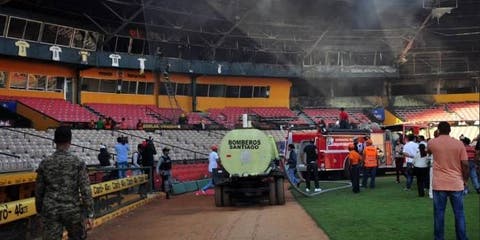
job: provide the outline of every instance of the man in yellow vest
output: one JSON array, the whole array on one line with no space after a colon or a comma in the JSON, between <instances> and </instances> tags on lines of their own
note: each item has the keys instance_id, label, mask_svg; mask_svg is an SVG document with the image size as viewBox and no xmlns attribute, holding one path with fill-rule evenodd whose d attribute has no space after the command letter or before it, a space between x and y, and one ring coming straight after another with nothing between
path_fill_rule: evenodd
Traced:
<instances>
[{"instance_id":1,"label":"man in yellow vest","mask_svg":"<svg viewBox=\"0 0 480 240\"><path fill-rule=\"evenodd\" d=\"M363 165L364 169L363 173L362 186L366 188L367 186L367 181L369 175L371 179L370 182L370 188L375 188L375 181L376 171L378 164L378 157L377 150L375 146L373 146L373 143L371 139L366 140L366 147L364 148L363 155Z\"/></svg>"}]
</instances>

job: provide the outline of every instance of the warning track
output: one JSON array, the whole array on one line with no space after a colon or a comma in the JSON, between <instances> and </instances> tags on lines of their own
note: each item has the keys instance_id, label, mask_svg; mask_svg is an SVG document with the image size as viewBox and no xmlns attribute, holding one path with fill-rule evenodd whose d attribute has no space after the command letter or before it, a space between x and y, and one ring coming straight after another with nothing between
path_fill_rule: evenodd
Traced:
<instances>
[{"instance_id":1,"label":"warning track","mask_svg":"<svg viewBox=\"0 0 480 240\"><path fill-rule=\"evenodd\" d=\"M113 240L132 239L209 239L240 239L273 239L284 240L300 239L305 240L310 239L320 240L329 238L324 233L294 199L288 190L286 193L286 205L280 206L273 206L260 204L243 206L220 208L215 207L213 196L196 196L192 193L172 197L170 200L158 199L142 207L109 222L89 232L89 239Z\"/></svg>"}]
</instances>

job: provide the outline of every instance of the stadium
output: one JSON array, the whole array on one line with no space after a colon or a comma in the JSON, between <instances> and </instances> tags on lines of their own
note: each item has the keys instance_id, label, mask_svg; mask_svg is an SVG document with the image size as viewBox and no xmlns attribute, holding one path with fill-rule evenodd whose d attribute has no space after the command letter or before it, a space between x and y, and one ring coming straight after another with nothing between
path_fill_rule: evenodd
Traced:
<instances>
[{"instance_id":1,"label":"stadium","mask_svg":"<svg viewBox=\"0 0 480 240\"><path fill-rule=\"evenodd\" d=\"M446 121L451 125L451 138L469 138L473 147L480 139L480 2L476 0L315 0L294 1L282 0L62 0L0 0L0 165L0 239L41 239L41 221L35 210L35 172L42 161L55 152L54 133L58 126L68 126L73 130L70 151L87 164L95 207L95 228L89 232L89 239L380 239L386 236L395 239L431 239L433 234L432 204L430 199L412 204L417 208L426 209L414 224L429 226L409 232L384 225L392 209L378 209L386 215L379 216L374 229L362 231L343 227L359 225L372 214L326 207L352 198L348 179L350 163L346 161L347 147L354 137L369 135L384 154L377 192L382 192L381 187L402 204L411 204L416 193L399 191L404 188L393 184L393 153L396 140L410 133L432 138L439 122ZM214 190L195 197L209 181L208 160L211 147L219 145L230 131L244 128L255 128L274 138L281 159L277 165L283 172L288 142L299 147L314 136L320 154L318 160L322 189L333 190L311 195L285 180L286 204L240 203L218 209ZM117 174L115 146L118 138L130 145L129 162L137 146L151 141L157 150L156 162L161 155L161 149L169 148L172 161L172 199L166 200L161 176L151 167L130 163L125 179L112 178ZM473 192L465 197L467 232L472 240L480 238L478 197ZM111 154L110 168L100 167L99 154L102 148ZM447 214L447 240L455 235L452 217ZM341 107L348 114L348 127L342 126L339 116ZM370 198L381 199L386 196L371 192ZM358 214L358 222L348 219L352 212ZM400 210L398 214L414 214ZM347 188L338 187L346 181Z\"/></svg>"}]
</instances>

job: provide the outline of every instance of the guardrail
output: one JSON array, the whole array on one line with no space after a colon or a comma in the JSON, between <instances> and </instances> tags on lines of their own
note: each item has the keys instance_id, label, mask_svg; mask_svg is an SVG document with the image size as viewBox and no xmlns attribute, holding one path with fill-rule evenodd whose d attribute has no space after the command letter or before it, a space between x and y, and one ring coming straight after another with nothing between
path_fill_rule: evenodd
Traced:
<instances>
[{"instance_id":1,"label":"guardrail","mask_svg":"<svg viewBox=\"0 0 480 240\"><path fill-rule=\"evenodd\" d=\"M101 198L107 195L112 194L119 193L124 190L134 187L149 183L149 174L141 174L125 178L111 180L91 185L90 187L92 191L92 196L96 202L96 206L98 206L97 201L102 200ZM0 225L31 217L32 216L36 215L35 201L34 197L4 203L0 203ZM28 173L0 174L0 187L5 187L9 186L35 182L37 173L33 172L26 172ZM110 208L109 211L101 213L96 212L96 216L100 217L109 214L115 210L125 207L120 204L119 203L117 208ZM132 200L142 200L144 197L140 197ZM146 187L144 191L147 191Z\"/></svg>"}]
</instances>

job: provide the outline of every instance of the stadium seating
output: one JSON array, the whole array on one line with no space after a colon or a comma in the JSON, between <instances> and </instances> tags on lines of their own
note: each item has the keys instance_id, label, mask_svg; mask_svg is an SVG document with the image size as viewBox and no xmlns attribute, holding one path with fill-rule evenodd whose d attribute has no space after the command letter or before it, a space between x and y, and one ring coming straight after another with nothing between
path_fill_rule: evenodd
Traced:
<instances>
[{"instance_id":1,"label":"stadium seating","mask_svg":"<svg viewBox=\"0 0 480 240\"><path fill-rule=\"evenodd\" d=\"M456 126L451 128L450 136L455 138L458 139L459 139L461 135L463 135L471 140L473 140L479 133L479 127L477 126ZM432 135L433 137L433 133L432 131Z\"/></svg>"},{"instance_id":2,"label":"stadium seating","mask_svg":"<svg viewBox=\"0 0 480 240\"><path fill-rule=\"evenodd\" d=\"M247 114L251 115L256 116L261 120L270 120L277 121L281 120L291 124L306 124L307 122L303 119L298 117L289 109L285 107L256 107L252 108L234 107L227 107L222 109L217 109L213 108L208 110L208 117L223 126L230 129L235 127L235 125L241 124L241 118L242 114Z\"/></svg>"},{"instance_id":3,"label":"stadium seating","mask_svg":"<svg viewBox=\"0 0 480 240\"><path fill-rule=\"evenodd\" d=\"M252 112L262 118L280 119L285 118L294 118L296 117L294 113L289 109L285 107L258 107L254 108L251 108L251 112Z\"/></svg>"},{"instance_id":4,"label":"stadium seating","mask_svg":"<svg viewBox=\"0 0 480 240\"><path fill-rule=\"evenodd\" d=\"M98 164L97 156L100 145L105 145L110 153L115 153L114 146L116 143L116 138L121 135L128 136L131 152L135 151L137 145L150 136L154 139L158 155L154 158L157 160L160 153L160 149L167 145L171 148L170 155L174 161L183 161L206 160L211 146L219 143L221 139L227 132L223 130L209 131L185 130L158 130L154 133L148 133L142 130L126 130L122 131L100 130L72 130L72 145L71 150L89 165L94 165ZM19 158L12 157L0 154L0 172L5 171L15 171L25 169L29 169L38 165L42 159L54 152L54 147L52 141L54 130L50 129L46 131L39 131L29 128L16 128L12 131L4 128L0 128L0 134L3 136L0 139L0 152L19 157ZM287 133L277 130L269 130L265 132L274 137L276 141L284 141ZM200 173L181 177L181 179L195 178L203 174L206 167L198 167Z\"/></svg>"},{"instance_id":5,"label":"stadium seating","mask_svg":"<svg viewBox=\"0 0 480 240\"><path fill-rule=\"evenodd\" d=\"M155 112L163 121L164 122L177 123L179 118L182 113L184 113L181 109L175 108L158 108L155 106L147 106L147 110Z\"/></svg>"},{"instance_id":6,"label":"stadium seating","mask_svg":"<svg viewBox=\"0 0 480 240\"><path fill-rule=\"evenodd\" d=\"M181 109L158 108L152 105L144 105L122 104L110 104L94 103L90 103L86 105L105 117L111 117L115 122L120 122L122 118L125 118L126 124L128 129L134 129L139 119L140 119L145 123L160 123L171 122L176 123L182 111Z\"/></svg>"},{"instance_id":7,"label":"stadium seating","mask_svg":"<svg viewBox=\"0 0 480 240\"><path fill-rule=\"evenodd\" d=\"M333 108L307 108L302 111L316 123L319 123L321 119L323 119L327 125L328 124L334 123L338 120L339 114L339 109ZM364 114L363 113L361 109L345 109L345 110L349 115L349 119L351 123L362 123L370 121L368 117Z\"/></svg>"},{"instance_id":8,"label":"stadium seating","mask_svg":"<svg viewBox=\"0 0 480 240\"><path fill-rule=\"evenodd\" d=\"M208 110L209 114L209 118L213 120L219 124L222 125L227 128L234 128L235 124L240 124L241 119L240 119L242 114L247 113L248 115L249 111L248 108L234 107L228 107L221 109L217 109L213 108Z\"/></svg>"},{"instance_id":9,"label":"stadium seating","mask_svg":"<svg viewBox=\"0 0 480 240\"><path fill-rule=\"evenodd\" d=\"M193 125L200 124L202 121L203 120L206 125L209 125L213 123L208 119L204 117L200 115L201 114L196 112L192 112L187 115L188 119L188 123L189 125Z\"/></svg>"},{"instance_id":10,"label":"stadium seating","mask_svg":"<svg viewBox=\"0 0 480 240\"><path fill-rule=\"evenodd\" d=\"M480 107L478 102L476 103L451 103L447 104L447 106L450 111L454 112L459 115L461 119L465 120L474 121L478 121L480 117L479 109Z\"/></svg>"},{"instance_id":11,"label":"stadium seating","mask_svg":"<svg viewBox=\"0 0 480 240\"><path fill-rule=\"evenodd\" d=\"M444 105L438 105L440 106L420 107L410 107L396 108L395 111L398 116L402 119L407 122L421 122L444 121L460 121L463 119L459 115L453 112L447 112Z\"/></svg>"},{"instance_id":12,"label":"stadium seating","mask_svg":"<svg viewBox=\"0 0 480 240\"><path fill-rule=\"evenodd\" d=\"M7 101L14 100L29 107L58 121L63 122L85 123L97 118L97 116L80 106L66 101L62 99L30 98L32 97L18 97L0 96L0 100Z\"/></svg>"}]
</instances>

